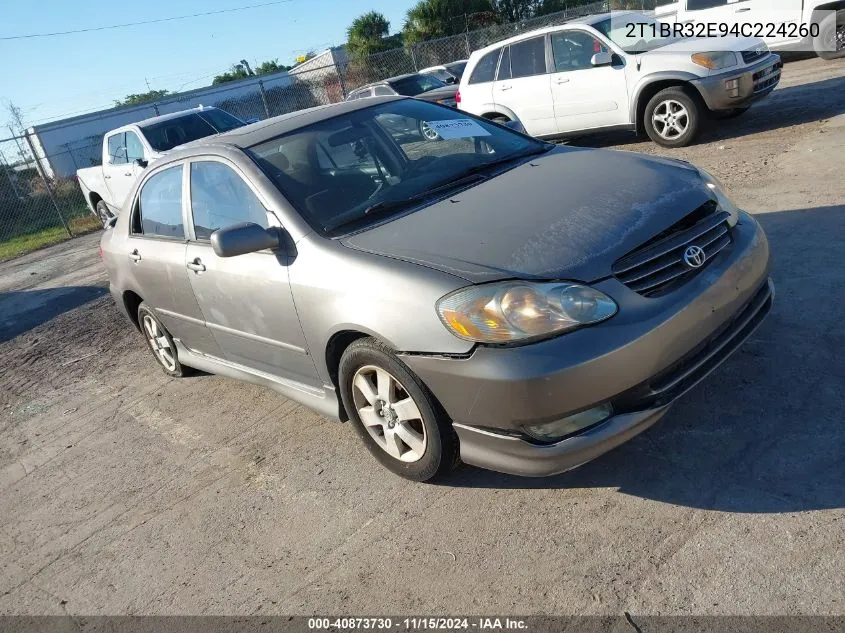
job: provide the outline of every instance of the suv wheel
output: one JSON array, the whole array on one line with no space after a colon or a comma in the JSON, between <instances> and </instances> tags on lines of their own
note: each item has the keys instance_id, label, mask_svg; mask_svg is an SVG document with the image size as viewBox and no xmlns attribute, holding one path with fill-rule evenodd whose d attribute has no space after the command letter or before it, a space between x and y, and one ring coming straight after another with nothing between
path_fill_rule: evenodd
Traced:
<instances>
[{"instance_id":1,"label":"suv wheel","mask_svg":"<svg viewBox=\"0 0 845 633\"><path fill-rule=\"evenodd\" d=\"M148 346L156 360L165 373L173 377L183 377L188 373L188 369L182 366L179 361L175 344L170 334L149 306L142 302L138 309L138 321Z\"/></svg>"},{"instance_id":2,"label":"suv wheel","mask_svg":"<svg viewBox=\"0 0 845 633\"><path fill-rule=\"evenodd\" d=\"M659 92L650 100L646 107L644 115L644 127L651 140L664 147L674 148L687 146L693 142L699 131L701 116L699 105L682 87L670 87Z\"/></svg>"},{"instance_id":3,"label":"suv wheel","mask_svg":"<svg viewBox=\"0 0 845 633\"><path fill-rule=\"evenodd\" d=\"M372 338L364 338L353 342L344 352L339 365L339 385L344 406L359 435L376 459L394 473L414 481L427 481L450 472L458 462L458 441L450 421L426 386L399 360L387 346Z\"/></svg>"},{"instance_id":4,"label":"suv wheel","mask_svg":"<svg viewBox=\"0 0 845 633\"><path fill-rule=\"evenodd\" d=\"M99 200L96 205L95 209L97 215L104 227L105 227L107 223L113 216L109 210L106 204L103 200Z\"/></svg>"},{"instance_id":5,"label":"suv wheel","mask_svg":"<svg viewBox=\"0 0 845 633\"><path fill-rule=\"evenodd\" d=\"M817 54L823 59L830 60L845 56L845 9L840 9L834 14L827 17L820 25L819 37L814 42Z\"/></svg>"},{"instance_id":6,"label":"suv wheel","mask_svg":"<svg viewBox=\"0 0 845 633\"><path fill-rule=\"evenodd\" d=\"M422 137L426 140L431 141L436 141L441 138L437 132L429 126L429 124L425 121L420 121L419 126L419 132Z\"/></svg>"}]
</instances>

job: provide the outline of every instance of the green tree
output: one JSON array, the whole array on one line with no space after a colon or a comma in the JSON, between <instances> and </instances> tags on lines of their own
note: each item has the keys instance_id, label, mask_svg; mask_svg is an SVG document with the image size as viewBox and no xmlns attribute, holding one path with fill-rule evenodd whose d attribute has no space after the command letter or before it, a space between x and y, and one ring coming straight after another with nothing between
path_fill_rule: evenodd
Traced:
<instances>
[{"instance_id":1,"label":"green tree","mask_svg":"<svg viewBox=\"0 0 845 633\"><path fill-rule=\"evenodd\" d=\"M230 70L214 77L211 85L216 85L228 82L235 81L246 78L254 74L248 65L241 62L232 66Z\"/></svg>"},{"instance_id":2,"label":"green tree","mask_svg":"<svg viewBox=\"0 0 845 633\"><path fill-rule=\"evenodd\" d=\"M258 75L289 70L293 67L277 63L279 62L277 58L272 60L267 60L256 66L254 73Z\"/></svg>"},{"instance_id":3,"label":"green tree","mask_svg":"<svg viewBox=\"0 0 845 633\"><path fill-rule=\"evenodd\" d=\"M390 24L383 14L375 11L371 11L356 18L347 30L347 51L354 60L362 60L369 55L401 46L401 42L395 37L389 37Z\"/></svg>"},{"instance_id":4,"label":"green tree","mask_svg":"<svg viewBox=\"0 0 845 633\"><path fill-rule=\"evenodd\" d=\"M114 102L116 107L136 105L155 101L170 93L168 90L151 90L144 93L128 95L122 99Z\"/></svg>"},{"instance_id":5,"label":"green tree","mask_svg":"<svg viewBox=\"0 0 845 633\"><path fill-rule=\"evenodd\" d=\"M535 16L543 0L492 0L496 13L502 22L515 22L527 19Z\"/></svg>"},{"instance_id":6,"label":"green tree","mask_svg":"<svg viewBox=\"0 0 845 633\"><path fill-rule=\"evenodd\" d=\"M420 0L417 4L408 10L403 32L405 44L413 44L417 42L458 34L465 31L483 27L498 22L498 15L495 7L490 0Z\"/></svg>"}]
</instances>

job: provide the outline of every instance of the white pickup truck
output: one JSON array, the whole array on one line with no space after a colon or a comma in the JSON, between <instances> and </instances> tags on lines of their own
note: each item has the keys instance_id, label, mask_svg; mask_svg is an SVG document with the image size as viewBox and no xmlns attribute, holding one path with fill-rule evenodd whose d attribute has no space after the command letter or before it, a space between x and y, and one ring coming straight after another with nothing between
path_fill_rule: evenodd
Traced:
<instances>
[{"instance_id":1,"label":"white pickup truck","mask_svg":"<svg viewBox=\"0 0 845 633\"><path fill-rule=\"evenodd\" d=\"M845 0L678 0L655 8L655 17L663 23L684 23L696 25L716 25L739 26L743 34L761 37L771 50L799 50L814 51L825 60L845 56Z\"/></svg>"},{"instance_id":2,"label":"white pickup truck","mask_svg":"<svg viewBox=\"0 0 845 633\"><path fill-rule=\"evenodd\" d=\"M137 176L153 161L174 148L197 139L224 132L245 125L243 121L217 108L201 106L197 108L163 115L121 127L106 133L103 138L102 165L78 170L77 177L82 192L92 212L100 218L104 225L119 212Z\"/></svg>"}]
</instances>

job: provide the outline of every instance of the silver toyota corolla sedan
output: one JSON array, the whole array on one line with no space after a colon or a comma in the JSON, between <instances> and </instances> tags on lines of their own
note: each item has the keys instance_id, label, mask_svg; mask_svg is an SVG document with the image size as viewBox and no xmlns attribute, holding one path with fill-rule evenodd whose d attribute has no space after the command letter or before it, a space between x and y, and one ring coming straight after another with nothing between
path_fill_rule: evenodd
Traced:
<instances>
[{"instance_id":1,"label":"silver toyota corolla sedan","mask_svg":"<svg viewBox=\"0 0 845 633\"><path fill-rule=\"evenodd\" d=\"M645 430L663 416L672 402L716 368L760 325L773 303L767 239L755 220L734 206L717 180L687 163L629 153L548 145L503 126L440 105L403 98L375 98L305 110L195 142L150 165L135 186L114 225L102 235L102 251L115 301L142 333L154 357L169 376L181 376L193 368L265 385L326 415L351 421L370 452L391 471L421 482L446 473L460 461L495 470L529 476L552 475L583 464ZM397 117L408 118L402 129L418 129L423 121L437 136L395 133Z\"/></svg>"}]
</instances>

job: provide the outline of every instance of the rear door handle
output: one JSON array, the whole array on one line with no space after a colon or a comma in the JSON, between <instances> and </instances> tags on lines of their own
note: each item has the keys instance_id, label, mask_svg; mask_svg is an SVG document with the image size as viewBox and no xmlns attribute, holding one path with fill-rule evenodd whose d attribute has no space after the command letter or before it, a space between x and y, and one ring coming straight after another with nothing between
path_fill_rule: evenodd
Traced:
<instances>
[{"instance_id":1,"label":"rear door handle","mask_svg":"<svg viewBox=\"0 0 845 633\"><path fill-rule=\"evenodd\" d=\"M499 90L504 91L509 90L513 87L512 86L508 84L504 84L499 87Z\"/></svg>"},{"instance_id":2,"label":"rear door handle","mask_svg":"<svg viewBox=\"0 0 845 633\"><path fill-rule=\"evenodd\" d=\"M127 172L123 175L127 176L131 176L133 175L132 172Z\"/></svg>"},{"instance_id":3,"label":"rear door handle","mask_svg":"<svg viewBox=\"0 0 845 633\"><path fill-rule=\"evenodd\" d=\"M134 261L137 262L141 260L142 258L140 254L137 249L135 250L129 254L129 258Z\"/></svg>"},{"instance_id":4,"label":"rear door handle","mask_svg":"<svg viewBox=\"0 0 845 633\"><path fill-rule=\"evenodd\" d=\"M567 83L571 80L570 79L565 77L559 77L555 79L555 83L558 84L562 84Z\"/></svg>"},{"instance_id":5,"label":"rear door handle","mask_svg":"<svg viewBox=\"0 0 845 633\"><path fill-rule=\"evenodd\" d=\"M109 179L112 177L109 175L104 175L104 179Z\"/></svg>"},{"instance_id":6,"label":"rear door handle","mask_svg":"<svg viewBox=\"0 0 845 633\"><path fill-rule=\"evenodd\" d=\"M195 272L202 272L206 270L206 266L205 266L198 257L192 262L187 263L187 268Z\"/></svg>"},{"instance_id":7,"label":"rear door handle","mask_svg":"<svg viewBox=\"0 0 845 633\"><path fill-rule=\"evenodd\" d=\"M750 11L750 8L748 7L744 7L746 8L741 8L736 10L736 13L741 13Z\"/></svg>"}]
</instances>

